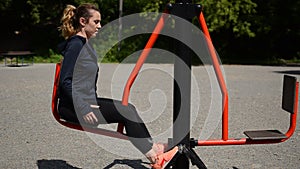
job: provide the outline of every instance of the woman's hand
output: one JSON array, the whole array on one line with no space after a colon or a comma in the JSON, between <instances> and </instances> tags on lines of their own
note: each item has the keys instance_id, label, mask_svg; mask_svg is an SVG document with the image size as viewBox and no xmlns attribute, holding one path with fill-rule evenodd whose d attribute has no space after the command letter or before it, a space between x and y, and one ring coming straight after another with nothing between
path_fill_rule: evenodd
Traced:
<instances>
[{"instance_id":1,"label":"woman's hand","mask_svg":"<svg viewBox=\"0 0 300 169\"><path fill-rule=\"evenodd\" d=\"M94 113L92 112L89 113L83 116L84 121L89 124L94 124L98 122L98 120Z\"/></svg>"}]
</instances>

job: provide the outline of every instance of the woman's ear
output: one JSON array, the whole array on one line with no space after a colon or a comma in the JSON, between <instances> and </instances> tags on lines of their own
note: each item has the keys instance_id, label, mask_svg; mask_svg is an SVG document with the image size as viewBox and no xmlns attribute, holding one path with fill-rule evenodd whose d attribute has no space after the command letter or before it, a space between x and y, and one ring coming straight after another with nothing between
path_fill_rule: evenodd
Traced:
<instances>
[{"instance_id":1,"label":"woman's ear","mask_svg":"<svg viewBox=\"0 0 300 169\"><path fill-rule=\"evenodd\" d=\"M80 16L79 22L82 27L84 27L86 24L87 23L85 18L81 17Z\"/></svg>"}]
</instances>

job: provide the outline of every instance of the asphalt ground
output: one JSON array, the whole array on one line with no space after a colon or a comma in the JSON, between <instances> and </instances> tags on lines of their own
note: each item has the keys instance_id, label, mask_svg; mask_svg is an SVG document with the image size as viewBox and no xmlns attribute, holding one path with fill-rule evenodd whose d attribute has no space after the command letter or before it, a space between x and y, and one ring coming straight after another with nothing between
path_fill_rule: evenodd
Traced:
<instances>
[{"instance_id":1,"label":"asphalt ground","mask_svg":"<svg viewBox=\"0 0 300 169\"><path fill-rule=\"evenodd\" d=\"M148 168L147 161L140 153L133 148L130 142L113 139L106 137L100 137L67 128L56 122L51 113L51 97L55 64L35 64L30 66L18 67L6 67L0 64L0 136L1 142L0 157L0 168L7 169L31 169L35 168L43 169L112 168ZM281 102L282 80L284 74L300 77L300 67L249 66L231 65L224 65L224 69L229 95L229 138L244 138L243 131L254 129L277 129L285 133L289 125L289 114L281 109ZM298 124L294 135L284 143L265 145L198 147L194 149L208 168L217 169L265 169L269 168L288 169L295 169L300 168L300 132ZM130 100L137 108L145 122L151 134L159 141L166 141L170 134L168 130L172 124L172 65L165 64L157 65L147 64L133 86ZM196 82L192 89L192 111L197 113L192 114L192 122L191 137L205 139L221 138L219 118L220 120L220 92L214 88L214 77L210 67L193 67L193 76ZM106 97L121 98L121 92L124 86L124 82L132 65L120 66L116 64L102 64L98 88L99 95Z\"/></svg>"}]
</instances>

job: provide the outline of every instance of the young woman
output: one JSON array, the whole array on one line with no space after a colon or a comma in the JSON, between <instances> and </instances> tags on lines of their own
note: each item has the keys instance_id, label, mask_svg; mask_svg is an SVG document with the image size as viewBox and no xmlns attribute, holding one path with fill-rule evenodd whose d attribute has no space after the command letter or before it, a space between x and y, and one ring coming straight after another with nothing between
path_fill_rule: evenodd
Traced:
<instances>
[{"instance_id":1,"label":"young woman","mask_svg":"<svg viewBox=\"0 0 300 169\"><path fill-rule=\"evenodd\" d=\"M64 57L61 70L59 89L59 104L58 109L62 118L68 121L84 123L90 125L96 125L104 123L122 123L125 125L126 133L133 145L144 154L150 160L152 168L162 168L175 155L178 150L177 146L164 154L165 146L162 144L153 143L152 139L145 125L139 116L134 106L130 104L127 106L122 105L120 101L110 99L98 98L96 92L96 86L98 71L97 56L92 48L88 45L88 41L90 38L95 37L101 27L101 17L100 12L97 7L91 4L83 4L76 8L71 5L67 5L62 16L60 30L62 31L62 35L66 40L64 44L59 46L61 52Z\"/></svg>"}]
</instances>

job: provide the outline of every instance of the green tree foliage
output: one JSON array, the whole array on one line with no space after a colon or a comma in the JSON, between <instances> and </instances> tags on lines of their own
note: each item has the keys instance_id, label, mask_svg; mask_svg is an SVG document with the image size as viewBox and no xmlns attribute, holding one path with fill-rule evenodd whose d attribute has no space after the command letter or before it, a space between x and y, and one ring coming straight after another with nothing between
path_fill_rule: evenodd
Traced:
<instances>
[{"instance_id":1,"label":"green tree foliage","mask_svg":"<svg viewBox=\"0 0 300 169\"><path fill-rule=\"evenodd\" d=\"M223 58L226 62L237 63L260 63L277 64L278 60L286 59L291 60L289 59L300 60L300 48L298 47L300 43L300 24L299 20L300 14L300 1L289 0L285 1L275 0L270 1L252 0L257 5L255 14L249 15L247 21L251 22L251 30L255 32L255 37L250 38L246 36L235 37L226 29L219 34L215 34L218 45L223 47Z\"/></svg>"},{"instance_id":2,"label":"green tree foliage","mask_svg":"<svg viewBox=\"0 0 300 169\"><path fill-rule=\"evenodd\" d=\"M232 63L234 59L238 64L242 61L249 61L266 60L276 58L282 58L287 59L296 58L300 59L300 50L298 46L300 37L299 14L300 16L300 1L290 0L283 1L277 0L268 1L256 0L194 0L194 3L200 3L203 7L203 12L215 45L223 61ZM28 46L29 41L32 50L39 54L47 56L50 49L55 49L58 43L63 40L57 28L60 24L60 18L64 8L68 3L77 6L81 3L88 2L97 4L101 10L103 25L119 17L119 0L61 0L57 1L49 0L1 0L0 5L0 16L2 19L2 26L0 31L2 39L0 51L7 49L14 49L18 46ZM166 1L162 0L124 0L123 11L123 15L127 15L146 11L149 12L162 12L168 2L174 3L175 0ZM148 35L125 39L122 43L121 52L117 46L110 51L108 61L120 61L129 54L137 50L142 49L145 44ZM21 45L14 45L14 41L24 40ZM169 46L163 46L164 43L160 43L163 47L170 48Z\"/></svg>"},{"instance_id":3,"label":"green tree foliage","mask_svg":"<svg viewBox=\"0 0 300 169\"><path fill-rule=\"evenodd\" d=\"M203 2L203 11L206 17L206 18L210 32L214 32L214 31L218 32L222 29L228 29L232 31L236 36L239 36L246 35L250 37L254 37L255 36L255 32L251 29L251 20L248 18L256 12L255 8L257 7L256 3L254 3L250 0L221 0L217 1L213 0L207 0L203 1L198 2L200 3Z\"/></svg>"},{"instance_id":4,"label":"green tree foliage","mask_svg":"<svg viewBox=\"0 0 300 169\"><path fill-rule=\"evenodd\" d=\"M299 20L300 16L300 1L290 0L282 1L278 0L266 1L254 0L258 5L257 14L255 17L254 24L257 31L257 38L249 43L255 44L264 48L260 51L265 55L272 58L278 58L291 59L296 58L300 59L300 50L299 46L300 42L300 24Z\"/></svg>"}]
</instances>

